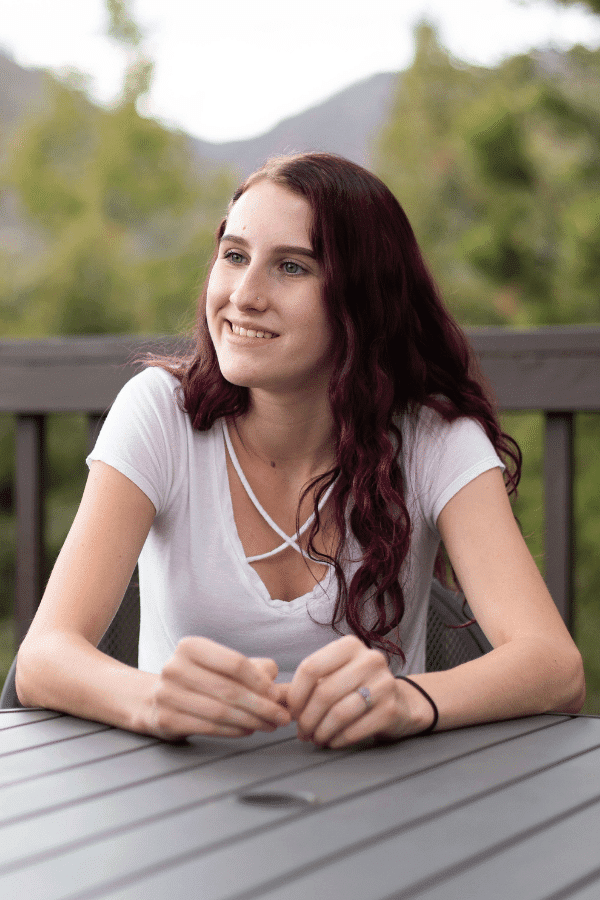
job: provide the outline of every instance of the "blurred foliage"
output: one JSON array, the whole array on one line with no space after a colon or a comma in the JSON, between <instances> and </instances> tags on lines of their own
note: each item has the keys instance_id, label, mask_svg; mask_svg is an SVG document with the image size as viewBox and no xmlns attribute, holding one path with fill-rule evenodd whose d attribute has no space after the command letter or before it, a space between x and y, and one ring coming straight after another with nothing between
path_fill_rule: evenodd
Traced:
<instances>
[{"instance_id":1,"label":"blurred foliage","mask_svg":"<svg viewBox=\"0 0 600 900\"><path fill-rule=\"evenodd\" d=\"M46 109L14 136L4 171L4 186L16 192L27 219L36 226L43 247L39 253L22 253L0 277L0 302L7 336L37 336L63 334L178 331L192 319L197 285L212 251L214 227L223 212L234 182L222 171L207 179L198 174L184 138L139 115L133 102L128 100L110 111L93 107L81 90L48 77Z\"/></svg>"},{"instance_id":2,"label":"blurred foliage","mask_svg":"<svg viewBox=\"0 0 600 900\"><path fill-rule=\"evenodd\" d=\"M600 0L556 0L554 1L563 5L576 5L586 7L591 11L600 14Z\"/></svg>"},{"instance_id":3,"label":"blurred foliage","mask_svg":"<svg viewBox=\"0 0 600 900\"><path fill-rule=\"evenodd\" d=\"M13 515L14 493L14 457L15 437L14 418L8 414L0 414L0 619L10 611L13 605L14 583L15 524Z\"/></svg>"},{"instance_id":4,"label":"blurred foliage","mask_svg":"<svg viewBox=\"0 0 600 900\"><path fill-rule=\"evenodd\" d=\"M566 323L596 323L600 321L600 52L577 47L565 53L541 52L511 58L493 69L470 66L452 58L439 43L434 29L424 22L417 28L414 64L399 77L396 99L378 147L378 172L401 201L450 308L462 324L522 327ZM576 416L575 559L576 639L584 657L588 687L587 711L600 713L600 415ZM532 554L543 571L543 416L538 413L505 414L504 427L518 439L524 454L523 477L515 511Z\"/></svg>"},{"instance_id":5,"label":"blurred foliage","mask_svg":"<svg viewBox=\"0 0 600 900\"><path fill-rule=\"evenodd\" d=\"M72 74L63 81L47 76L44 110L21 122L4 153L0 187L15 194L21 211L36 239L0 261L0 308L5 325L4 334L11 336L137 332L177 332L192 320L197 287L213 247L213 233L235 185L225 170L202 174L185 137L140 114L152 77L152 63L144 53L142 32L132 18L125 0L107 0L108 33L122 48L128 61L118 102L108 110L90 103L79 75Z\"/></svg>"},{"instance_id":6,"label":"blurred foliage","mask_svg":"<svg viewBox=\"0 0 600 900\"><path fill-rule=\"evenodd\" d=\"M560 54L549 51L511 58L492 70L457 62L439 43L433 28L423 23L416 31L416 56L410 69L401 75L395 104L379 145L378 171L402 203L450 306L463 323L519 326L600 321L600 52L577 47Z\"/></svg>"},{"instance_id":7,"label":"blurred foliage","mask_svg":"<svg viewBox=\"0 0 600 900\"><path fill-rule=\"evenodd\" d=\"M3 684L13 659L14 655L14 625L12 617L0 618L0 685Z\"/></svg>"}]
</instances>

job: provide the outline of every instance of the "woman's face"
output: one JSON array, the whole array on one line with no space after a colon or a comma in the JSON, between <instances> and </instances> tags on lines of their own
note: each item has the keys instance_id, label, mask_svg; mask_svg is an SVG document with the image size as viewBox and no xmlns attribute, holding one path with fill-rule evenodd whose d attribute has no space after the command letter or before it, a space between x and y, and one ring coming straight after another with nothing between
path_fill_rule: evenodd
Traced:
<instances>
[{"instance_id":1,"label":"woman's face","mask_svg":"<svg viewBox=\"0 0 600 900\"><path fill-rule=\"evenodd\" d=\"M306 199L265 178L252 186L237 200L230 211L215 263L210 274L207 293L207 317L209 329L223 376L232 384L279 393L295 393L316 388L326 390L329 381L332 335L323 299L323 277L311 247L310 232L312 212Z\"/></svg>"}]
</instances>

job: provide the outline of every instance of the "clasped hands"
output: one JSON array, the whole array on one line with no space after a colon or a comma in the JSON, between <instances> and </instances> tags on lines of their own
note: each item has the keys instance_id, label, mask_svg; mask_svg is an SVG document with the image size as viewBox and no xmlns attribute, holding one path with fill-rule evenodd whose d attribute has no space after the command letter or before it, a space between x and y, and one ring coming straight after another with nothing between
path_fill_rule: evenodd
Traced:
<instances>
[{"instance_id":1,"label":"clasped hands","mask_svg":"<svg viewBox=\"0 0 600 900\"><path fill-rule=\"evenodd\" d=\"M175 740L195 734L235 737L248 735L256 731L270 732L293 721L297 722L299 738L323 747L340 748L374 736L393 739L414 733L422 728L428 712L418 694L393 677L382 652L368 649L357 637L345 635L303 659L290 683L276 683L277 665L272 659L250 658L206 638L188 637L183 639L157 679L151 699L149 732L168 740Z\"/></svg>"}]
</instances>

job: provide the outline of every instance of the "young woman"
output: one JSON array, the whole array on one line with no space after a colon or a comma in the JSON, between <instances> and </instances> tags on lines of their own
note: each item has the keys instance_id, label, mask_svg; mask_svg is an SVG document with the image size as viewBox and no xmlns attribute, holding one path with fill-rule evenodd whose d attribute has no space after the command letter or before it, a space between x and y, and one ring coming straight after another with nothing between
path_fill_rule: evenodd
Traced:
<instances>
[{"instance_id":1,"label":"young woman","mask_svg":"<svg viewBox=\"0 0 600 900\"><path fill-rule=\"evenodd\" d=\"M325 154L307 154L271 160L237 191L217 235L217 247L199 306L194 359L158 360L129 382L117 398L90 459L90 475L79 510L17 661L17 689L23 704L47 706L169 739L195 734L238 736L296 721L300 738L334 748L372 736L393 739L424 731L552 710L578 711L584 699L582 662L519 532L507 497L518 481L520 460L516 445L502 433L462 335L439 298L402 208L380 180L347 160ZM470 606L494 648L488 655L445 672L424 673L426 601L441 539ZM138 558L142 609L138 671L106 657L95 648L118 606Z\"/></svg>"}]
</instances>

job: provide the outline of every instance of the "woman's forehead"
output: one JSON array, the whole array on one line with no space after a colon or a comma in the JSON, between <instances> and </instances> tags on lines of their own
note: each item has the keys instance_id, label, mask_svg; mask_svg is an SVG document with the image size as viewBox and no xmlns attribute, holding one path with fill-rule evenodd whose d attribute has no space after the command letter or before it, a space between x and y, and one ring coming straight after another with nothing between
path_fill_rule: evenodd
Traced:
<instances>
[{"instance_id":1,"label":"woman's forehead","mask_svg":"<svg viewBox=\"0 0 600 900\"><path fill-rule=\"evenodd\" d=\"M312 211L306 198L270 180L263 179L248 188L233 205L226 220L225 234L233 233L248 240L267 239L271 238L278 243L282 242L295 244L302 240L306 246L310 246L310 234Z\"/></svg>"}]
</instances>

